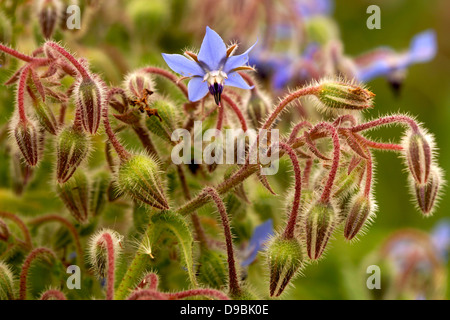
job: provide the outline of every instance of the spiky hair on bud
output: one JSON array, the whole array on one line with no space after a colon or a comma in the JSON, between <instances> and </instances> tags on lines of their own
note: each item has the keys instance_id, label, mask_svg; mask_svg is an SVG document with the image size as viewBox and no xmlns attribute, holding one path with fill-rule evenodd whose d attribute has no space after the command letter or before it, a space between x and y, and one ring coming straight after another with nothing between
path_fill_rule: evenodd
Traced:
<instances>
[{"instance_id":1,"label":"spiky hair on bud","mask_svg":"<svg viewBox=\"0 0 450 320\"><path fill-rule=\"evenodd\" d=\"M156 85L154 80L151 74L141 69L134 71L127 74L123 82L123 87L129 99L145 99L144 95L145 89L152 93L156 91Z\"/></svg>"},{"instance_id":2,"label":"spiky hair on bud","mask_svg":"<svg viewBox=\"0 0 450 320\"><path fill-rule=\"evenodd\" d=\"M312 99L319 112L335 114L343 110L347 112L352 111L361 111L373 107L373 99L376 95L368 90L365 85L354 80L349 80L337 77L326 77L317 81L313 81L310 86L317 88L316 92L307 98Z\"/></svg>"},{"instance_id":3,"label":"spiky hair on bud","mask_svg":"<svg viewBox=\"0 0 450 320\"><path fill-rule=\"evenodd\" d=\"M43 131L38 122L32 119L21 120L17 114L11 119L9 127L9 133L10 139L14 142L13 146L19 150L22 157L30 167L36 166L43 155L44 137Z\"/></svg>"},{"instance_id":4,"label":"spiky hair on bud","mask_svg":"<svg viewBox=\"0 0 450 320\"><path fill-rule=\"evenodd\" d=\"M47 39L51 38L62 16L63 11L64 13L62 1L58 0L38 0L36 2L35 9L37 13L39 23L43 36Z\"/></svg>"},{"instance_id":5,"label":"spiky hair on bud","mask_svg":"<svg viewBox=\"0 0 450 320\"><path fill-rule=\"evenodd\" d=\"M0 300L14 300L15 296L14 277L14 275L10 268L5 262L1 261L0 262Z\"/></svg>"},{"instance_id":6,"label":"spiky hair on bud","mask_svg":"<svg viewBox=\"0 0 450 320\"><path fill-rule=\"evenodd\" d=\"M362 191L354 194L350 200L345 214L344 221L344 236L347 240L352 241L357 240L359 235L364 235L367 231L369 227L373 222L376 216L377 206L372 194L364 195ZM343 211L340 215L344 216Z\"/></svg>"},{"instance_id":7,"label":"spiky hair on bud","mask_svg":"<svg viewBox=\"0 0 450 320\"><path fill-rule=\"evenodd\" d=\"M108 273L108 267L110 260L117 261L117 256L121 253L122 249L123 236L117 232L111 229L104 228L96 233L90 238L88 248L88 256L93 270L98 277L102 278L106 278ZM110 248L109 245L113 245Z\"/></svg>"}]
</instances>

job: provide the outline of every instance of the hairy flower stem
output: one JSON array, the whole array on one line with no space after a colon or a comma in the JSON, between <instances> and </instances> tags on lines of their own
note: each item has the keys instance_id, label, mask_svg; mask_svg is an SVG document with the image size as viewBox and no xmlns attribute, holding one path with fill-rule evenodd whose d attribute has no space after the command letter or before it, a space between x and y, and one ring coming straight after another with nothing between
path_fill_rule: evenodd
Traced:
<instances>
[{"instance_id":1,"label":"hairy flower stem","mask_svg":"<svg viewBox=\"0 0 450 320\"><path fill-rule=\"evenodd\" d=\"M204 193L210 196L215 203L218 209L221 218L225 236L228 259L229 279L229 291L232 296L238 295L241 291L239 284L236 268L233 249L232 238L231 230L228 217L225 206L220 196L216 190L210 187L209 187L204 190Z\"/></svg>"},{"instance_id":2,"label":"hairy flower stem","mask_svg":"<svg viewBox=\"0 0 450 320\"><path fill-rule=\"evenodd\" d=\"M65 297L64 293L59 290L57 290L51 289L53 290L48 290L42 294L40 300L67 300L66 295Z\"/></svg>"},{"instance_id":3,"label":"hairy flower stem","mask_svg":"<svg viewBox=\"0 0 450 320\"><path fill-rule=\"evenodd\" d=\"M104 241L106 243L107 259L108 259L107 264L108 262L107 271L107 284L106 299L109 300L113 300L114 298L114 290L115 268L115 260L114 245L113 240L110 234L106 232L107 233L104 233L100 239L100 241Z\"/></svg>"},{"instance_id":4,"label":"hairy flower stem","mask_svg":"<svg viewBox=\"0 0 450 320\"><path fill-rule=\"evenodd\" d=\"M0 51L2 51L18 59L22 60L26 62L30 62L47 61L49 60L45 58L38 58L29 56L21 53L0 43Z\"/></svg>"},{"instance_id":5,"label":"hairy flower stem","mask_svg":"<svg viewBox=\"0 0 450 320\"><path fill-rule=\"evenodd\" d=\"M151 272L144 277L138 286L140 288L145 288L145 286L148 286L148 289L157 291L158 287L159 280L157 274Z\"/></svg>"},{"instance_id":6,"label":"hairy flower stem","mask_svg":"<svg viewBox=\"0 0 450 320\"><path fill-rule=\"evenodd\" d=\"M367 154L369 157L366 161L366 178L364 192L364 196L369 197L371 188L372 181L373 169L372 155L370 151L368 150L367 149Z\"/></svg>"},{"instance_id":7,"label":"hairy flower stem","mask_svg":"<svg viewBox=\"0 0 450 320\"><path fill-rule=\"evenodd\" d=\"M150 261L151 257L149 254L141 252L138 248L138 252L135 255L123 278L118 287L114 296L115 300L121 300L125 299L134 288L138 282L142 275L148 268Z\"/></svg>"},{"instance_id":8,"label":"hairy flower stem","mask_svg":"<svg viewBox=\"0 0 450 320\"><path fill-rule=\"evenodd\" d=\"M242 113L241 111L234 101L227 95L226 94L222 94L222 100L226 102L232 109L238 118L241 125L242 130L245 132L249 129L248 128L245 118Z\"/></svg>"},{"instance_id":9,"label":"hairy flower stem","mask_svg":"<svg viewBox=\"0 0 450 320\"><path fill-rule=\"evenodd\" d=\"M121 161L123 162L127 160L131 157L131 155L123 146L119 141L111 127L109 120L109 102L114 92L112 89L108 94L106 101L106 102L103 107L103 110L102 114L103 118L103 122L105 129L105 131L110 141L117 153Z\"/></svg>"},{"instance_id":10,"label":"hairy flower stem","mask_svg":"<svg viewBox=\"0 0 450 320\"><path fill-rule=\"evenodd\" d=\"M172 82L181 90L184 95L188 98L188 91L186 86L182 83L179 80L174 74L164 69L159 68L155 67L148 67L141 69L145 72L162 76L166 78Z\"/></svg>"},{"instance_id":11,"label":"hairy flower stem","mask_svg":"<svg viewBox=\"0 0 450 320\"><path fill-rule=\"evenodd\" d=\"M321 202L325 204L329 202L332 189L339 165L340 153L340 146L339 137L337 131L334 126L328 123L323 122L318 124L311 130L312 132L320 130L324 130L328 131L331 136L333 143L333 159L332 166L330 170L328 179L326 183L320 199Z\"/></svg>"},{"instance_id":12,"label":"hairy flower stem","mask_svg":"<svg viewBox=\"0 0 450 320\"><path fill-rule=\"evenodd\" d=\"M220 300L229 300L229 297L220 291L212 289L193 289L189 290L167 294L168 299L171 300L177 300L187 298L187 297L204 296Z\"/></svg>"},{"instance_id":13,"label":"hairy flower stem","mask_svg":"<svg viewBox=\"0 0 450 320\"><path fill-rule=\"evenodd\" d=\"M292 205L292 208L283 236L284 239L292 239L294 236L294 232L297 221L298 212L299 212L302 184L301 171L298 159L293 149L288 145L284 143L280 143L279 147L285 151L290 158L294 171L295 182L295 186L294 201Z\"/></svg>"},{"instance_id":14,"label":"hairy flower stem","mask_svg":"<svg viewBox=\"0 0 450 320\"><path fill-rule=\"evenodd\" d=\"M159 160L159 157L155 148L152 141L148 131L147 130L141 123L132 126L132 127L134 131L140 140L144 148L147 152L150 155L155 157Z\"/></svg>"},{"instance_id":15,"label":"hairy flower stem","mask_svg":"<svg viewBox=\"0 0 450 320\"><path fill-rule=\"evenodd\" d=\"M90 79L91 77L85 67L72 55L62 47L57 44L58 43L52 42L47 42L45 45L55 50L68 60L77 70L81 76L85 79Z\"/></svg>"},{"instance_id":16,"label":"hairy flower stem","mask_svg":"<svg viewBox=\"0 0 450 320\"><path fill-rule=\"evenodd\" d=\"M58 215L47 215L45 216L39 217L32 220L29 223L33 225L40 225L45 223L54 222L58 222L65 226L71 234L74 241L75 246L77 254L77 260L80 265L84 268L84 255L83 250L81 246L79 234L74 226L70 221L63 217Z\"/></svg>"},{"instance_id":17,"label":"hairy flower stem","mask_svg":"<svg viewBox=\"0 0 450 320\"><path fill-rule=\"evenodd\" d=\"M20 274L19 295L19 300L24 300L26 299L27 287L27 279L29 275L30 268L33 261L42 256L48 255L55 259L56 259L56 257L54 253L50 250L46 248L37 248L31 251L29 254L26 258L22 266L22 270Z\"/></svg>"},{"instance_id":18,"label":"hairy flower stem","mask_svg":"<svg viewBox=\"0 0 450 320\"><path fill-rule=\"evenodd\" d=\"M356 133L353 133L353 136L357 138L362 144L368 147L373 149L377 149L389 151L399 151L403 150L403 146L402 145L387 143L381 143L369 140L362 136Z\"/></svg>"},{"instance_id":19,"label":"hairy flower stem","mask_svg":"<svg viewBox=\"0 0 450 320\"><path fill-rule=\"evenodd\" d=\"M146 289L144 290L139 290L132 293L127 299L128 300L167 300L167 295L163 293L150 289Z\"/></svg>"},{"instance_id":20,"label":"hairy flower stem","mask_svg":"<svg viewBox=\"0 0 450 320\"><path fill-rule=\"evenodd\" d=\"M8 219L12 221L19 227L22 232L24 236L24 240L26 245L29 249L32 249L33 245L32 244L31 235L25 223L17 216L13 214L8 212L4 212L0 211L0 217Z\"/></svg>"},{"instance_id":21,"label":"hairy flower stem","mask_svg":"<svg viewBox=\"0 0 450 320\"><path fill-rule=\"evenodd\" d=\"M380 118L366 123L354 126L350 128L349 129L354 132L357 132L369 129L376 127L393 123L405 123L409 125L413 131L414 133L418 133L420 130L418 124L410 117L403 115L392 115L394 116L389 116Z\"/></svg>"},{"instance_id":22,"label":"hairy flower stem","mask_svg":"<svg viewBox=\"0 0 450 320\"><path fill-rule=\"evenodd\" d=\"M257 87L253 79L245 72L238 72L241 77L247 82L247 84L253 87L251 90L252 92L257 93L258 91Z\"/></svg>"}]
</instances>

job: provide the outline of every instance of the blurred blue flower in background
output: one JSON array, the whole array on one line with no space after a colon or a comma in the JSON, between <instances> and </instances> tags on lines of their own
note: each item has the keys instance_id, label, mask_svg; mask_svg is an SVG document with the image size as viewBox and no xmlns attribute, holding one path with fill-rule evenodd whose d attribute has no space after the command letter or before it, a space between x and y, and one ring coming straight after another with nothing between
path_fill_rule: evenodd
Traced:
<instances>
[{"instance_id":1,"label":"blurred blue flower in background","mask_svg":"<svg viewBox=\"0 0 450 320\"><path fill-rule=\"evenodd\" d=\"M268 220L261 224L255 228L252 236L247 247L243 252L245 259L241 264L243 266L247 266L251 264L256 259L257 253L263 249L264 245L274 234L273 229L273 223L272 219L268 219Z\"/></svg>"},{"instance_id":2,"label":"blurred blue flower in background","mask_svg":"<svg viewBox=\"0 0 450 320\"><path fill-rule=\"evenodd\" d=\"M439 254L444 261L448 261L448 256L450 248L450 219L447 218L440 221L437 225L433 230L431 236L433 244L437 250Z\"/></svg>"},{"instance_id":3,"label":"blurred blue flower in background","mask_svg":"<svg viewBox=\"0 0 450 320\"><path fill-rule=\"evenodd\" d=\"M331 15L334 9L334 1L330 0L295 0L295 6L297 10L299 15L303 18L309 18L314 16L323 15Z\"/></svg>"},{"instance_id":4,"label":"blurred blue flower in background","mask_svg":"<svg viewBox=\"0 0 450 320\"><path fill-rule=\"evenodd\" d=\"M204 38L198 55L191 52L184 52L190 58L177 54L162 54L163 58L171 69L176 72L187 78L191 78L188 87L189 100L194 102L201 99L209 92L214 96L216 104L219 105L224 86L226 85L243 89L252 89L237 71L242 70L255 70L247 65L249 59L248 54L256 43L241 55L232 56L237 48L236 44L231 46L227 49L226 45L220 36L210 28L206 26L206 33Z\"/></svg>"}]
</instances>

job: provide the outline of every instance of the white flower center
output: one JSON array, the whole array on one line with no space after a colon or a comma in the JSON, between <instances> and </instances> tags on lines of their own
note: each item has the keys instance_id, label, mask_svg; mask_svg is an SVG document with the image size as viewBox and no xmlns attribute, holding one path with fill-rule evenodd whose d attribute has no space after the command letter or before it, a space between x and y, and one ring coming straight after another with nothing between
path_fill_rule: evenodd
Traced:
<instances>
[{"instance_id":1,"label":"white flower center","mask_svg":"<svg viewBox=\"0 0 450 320\"><path fill-rule=\"evenodd\" d=\"M226 73L221 70L215 70L207 73L205 75L203 79L203 81L207 81L209 86L213 86L215 82L216 83L219 84L223 86L224 84L225 79L227 79L228 78Z\"/></svg>"}]
</instances>

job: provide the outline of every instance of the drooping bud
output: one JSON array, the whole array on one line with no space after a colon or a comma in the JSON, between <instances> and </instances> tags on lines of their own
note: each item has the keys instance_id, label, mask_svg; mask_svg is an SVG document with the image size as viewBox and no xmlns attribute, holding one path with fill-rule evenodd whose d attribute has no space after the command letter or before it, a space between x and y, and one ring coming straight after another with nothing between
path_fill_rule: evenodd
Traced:
<instances>
[{"instance_id":1,"label":"drooping bud","mask_svg":"<svg viewBox=\"0 0 450 320\"><path fill-rule=\"evenodd\" d=\"M259 89L256 93L252 90L250 94L250 98L247 107L247 114L251 124L254 129L259 129L261 125L271 110L272 103L268 95L260 91Z\"/></svg>"},{"instance_id":2,"label":"drooping bud","mask_svg":"<svg viewBox=\"0 0 450 320\"><path fill-rule=\"evenodd\" d=\"M227 261L226 255L222 252L218 250L204 250L201 254L198 261L199 266L198 268L197 277L200 283L208 286L213 288L220 289L227 285L228 277Z\"/></svg>"},{"instance_id":3,"label":"drooping bud","mask_svg":"<svg viewBox=\"0 0 450 320\"><path fill-rule=\"evenodd\" d=\"M0 300L14 300L14 279L13 274L8 265L1 261L0 262Z\"/></svg>"},{"instance_id":4,"label":"drooping bud","mask_svg":"<svg viewBox=\"0 0 450 320\"><path fill-rule=\"evenodd\" d=\"M90 195L89 184L88 179L86 175L83 171L79 171L74 175L66 182L62 184L57 184L57 193L65 205L72 215L78 222L83 223L87 222L88 218L89 210L89 199Z\"/></svg>"},{"instance_id":5,"label":"drooping bud","mask_svg":"<svg viewBox=\"0 0 450 320\"><path fill-rule=\"evenodd\" d=\"M0 219L0 241L4 241L7 242L9 238L10 234L10 233L9 229L7 225L3 219Z\"/></svg>"},{"instance_id":6,"label":"drooping bud","mask_svg":"<svg viewBox=\"0 0 450 320\"><path fill-rule=\"evenodd\" d=\"M315 94L319 102L318 108L326 111L330 111L338 109L357 110L361 110L373 107L373 102L372 100L375 94L368 90L360 86L349 83L333 80L324 80L319 83L317 92Z\"/></svg>"},{"instance_id":7,"label":"drooping bud","mask_svg":"<svg viewBox=\"0 0 450 320\"><path fill-rule=\"evenodd\" d=\"M141 201L153 207L160 209L168 209L169 206L164 193L163 187L158 175L158 170L159 170L157 162L150 157L143 155L135 155L126 161L120 164L116 181L119 189L125 192L133 198Z\"/></svg>"},{"instance_id":8,"label":"drooping bud","mask_svg":"<svg viewBox=\"0 0 450 320\"><path fill-rule=\"evenodd\" d=\"M168 101L165 99L160 99L152 101L152 108L156 109L161 120L157 117L153 116L146 119L146 125L149 131L165 141L172 143L171 138L173 131L178 128L177 121L176 111L175 107L172 102Z\"/></svg>"},{"instance_id":9,"label":"drooping bud","mask_svg":"<svg viewBox=\"0 0 450 320\"><path fill-rule=\"evenodd\" d=\"M76 101L77 109L80 113L81 122L84 129L91 134L95 134L97 131L100 123L102 106L104 102L104 90L99 80L94 77L87 78L81 78L76 82L73 93Z\"/></svg>"},{"instance_id":10,"label":"drooping bud","mask_svg":"<svg viewBox=\"0 0 450 320\"><path fill-rule=\"evenodd\" d=\"M77 168L86 157L88 155L90 147L90 137L83 131L73 127L68 127L59 133L57 140L57 163L56 172L58 183L65 183L73 174Z\"/></svg>"},{"instance_id":11,"label":"drooping bud","mask_svg":"<svg viewBox=\"0 0 450 320\"><path fill-rule=\"evenodd\" d=\"M42 101L39 97L35 97L30 101L32 101L32 105L35 112L36 117L42 127L47 131L53 135L56 135L58 130L59 125L53 112L48 105L48 99L46 102Z\"/></svg>"},{"instance_id":12,"label":"drooping bud","mask_svg":"<svg viewBox=\"0 0 450 320\"><path fill-rule=\"evenodd\" d=\"M100 171L95 174L92 180L91 188L90 207L90 212L94 217L101 213L107 201L107 193L110 182L110 174L106 171Z\"/></svg>"},{"instance_id":13,"label":"drooping bud","mask_svg":"<svg viewBox=\"0 0 450 320\"><path fill-rule=\"evenodd\" d=\"M422 211L424 215L431 215L434 208L439 191L443 181L442 178L442 173L439 167L432 165L427 183L423 184L419 184L415 180L410 183L414 185L413 188L418 207Z\"/></svg>"},{"instance_id":14,"label":"drooping bud","mask_svg":"<svg viewBox=\"0 0 450 320\"><path fill-rule=\"evenodd\" d=\"M59 15L62 11L62 5L60 1L56 0L39 0L38 3L37 8L39 24L44 38L49 39L52 35L58 22Z\"/></svg>"},{"instance_id":15,"label":"drooping bud","mask_svg":"<svg viewBox=\"0 0 450 320\"><path fill-rule=\"evenodd\" d=\"M427 181L430 173L430 169L432 161L433 140L431 136L423 133L419 131L418 132L410 131L405 137L402 142L404 147L404 153L409 170L411 174L415 181L419 184L425 184Z\"/></svg>"},{"instance_id":16,"label":"drooping bud","mask_svg":"<svg viewBox=\"0 0 450 320\"><path fill-rule=\"evenodd\" d=\"M101 230L91 237L89 244L88 255L89 253L90 262L95 273L99 278L106 278L108 271L108 259L112 259L116 260L121 251L121 242L123 237L117 232L113 230L107 229ZM108 253L108 245L105 234L112 239L112 244L112 250Z\"/></svg>"},{"instance_id":17,"label":"drooping bud","mask_svg":"<svg viewBox=\"0 0 450 320\"><path fill-rule=\"evenodd\" d=\"M374 205L371 200L369 195L368 197L362 193L357 193L350 202L350 209L346 217L344 231L344 235L347 240L351 240L357 235L365 223L371 219L374 213Z\"/></svg>"},{"instance_id":18,"label":"drooping bud","mask_svg":"<svg viewBox=\"0 0 450 320\"><path fill-rule=\"evenodd\" d=\"M302 247L296 238L288 239L284 239L280 237L277 237L268 245L267 254L270 276L270 296L272 297L281 295L281 294L294 276L298 273L303 266L304 255Z\"/></svg>"},{"instance_id":19,"label":"drooping bud","mask_svg":"<svg viewBox=\"0 0 450 320\"><path fill-rule=\"evenodd\" d=\"M155 92L155 84L153 79L150 74L141 70L139 70L129 74L125 77L124 86L127 94L130 99L143 100L146 98L146 92Z\"/></svg>"},{"instance_id":20,"label":"drooping bud","mask_svg":"<svg viewBox=\"0 0 450 320\"><path fill-rule=\"evenodd\" d=\"M25 159L29 166L34 166L38 163L40 156L40 151L39 149L40 145L39 138L40 140L38 129L36 124L29 120L23 121L19 120L14 128L13 132L16 142L23 157Z\"/></svg>"},{"instance_id":21,"label":"drooping bud","mask_svg":"<svg viewBox=\"0 0 450 320\"><path fill-rule=\"evenodd\" d=\"M310 259L315 260L319 259L322 254L335 227L338 218L334 209L330 202L325 204L319 201L313 205L306 214L306 222L305 227L307 252Z\"/></svg>"},{"instance_id":22,"label":"drooping bud","mask_svg":"<svg viewBox=\"0 0 450 320\"><path fill-rule=\"evenodd\" d=\"M29 166L26 162L22 161L19 151L11 153L10 164L10 168L11 174L10 176L12 188L15 194L20 196L23 192L30 181L33 175L33 168Z\"/></svg>"}]
</instances>

